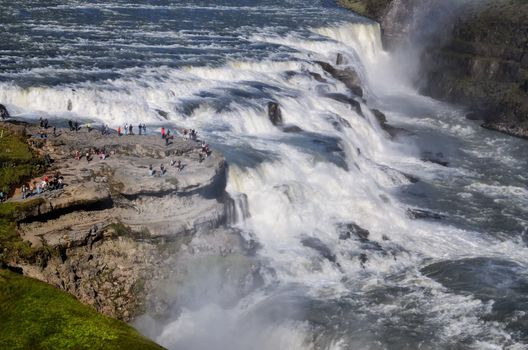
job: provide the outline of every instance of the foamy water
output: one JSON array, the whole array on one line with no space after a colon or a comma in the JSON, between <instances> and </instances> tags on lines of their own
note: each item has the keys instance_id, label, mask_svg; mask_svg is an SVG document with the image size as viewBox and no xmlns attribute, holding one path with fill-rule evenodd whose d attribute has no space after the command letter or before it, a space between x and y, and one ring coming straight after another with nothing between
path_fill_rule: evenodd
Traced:
<instances>
[{"instance_id":1,"label":"foamy water","mask_svg":"<svg viewBox=\"0 0 528 350\"><path fill-rule=\"evenodd\" d=\"M20 118L77 118L107 123L114 127L124 123L171 124L193 128L225 154L229 165L227 191L237 199L239 216L234 226L259 243L256 259L261 266L263 285L228 306L198 296L191 306L174 299L174 310L161 321L144 316L136 326L169 349L439 349L455 347L469 349L523 348L528 334L519 325L526 321L528 253L523 238L527 232L525 163L521 142L493 134L463 119L463 111L416 94L390 55L382 50L379 26L324 2L270 1L260 2L155 2L133 1L52 3L36 1L26 10L10 4L1 18L8 40L0 45L0 101ZM346 64L357 71L366 91L361 115L327 94L350 94L346 87L321 69L316 60L334 63L338 52L344 56ZM298 126L303 132L287 134L270 123L265 106L270 100L280 104L285 124ZM369 108L381 108L391 124L408 129L393 139L382 129ZM339 238L344 225L353 223L369 231L368 240ZM426 209L442 215L442 220L412 220L407 214L408 208ZM217 278L205 273L199 285L212 287ZM487 273L499 265L501 274L489 283ZM476 279L467 285L462 279L467 268ZM452 274L453 285L441 279L444 269ZM426 158L447 160L449 167L439 165ZM489 292L487 285L501 285L500 293ZM450 271L453 260L467 262ZM438 262L433 272L422 268ZM509 297L511 308L502 306ZM422 180L412 184L411 176ZM314 79L314 72L325 80Z\"/></svg>"}]
</instances>

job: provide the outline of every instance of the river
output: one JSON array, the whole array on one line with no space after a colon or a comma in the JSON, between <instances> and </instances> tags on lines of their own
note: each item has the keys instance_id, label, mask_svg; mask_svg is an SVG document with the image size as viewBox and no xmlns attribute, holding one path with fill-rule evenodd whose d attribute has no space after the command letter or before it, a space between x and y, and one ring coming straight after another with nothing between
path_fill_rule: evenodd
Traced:
<instances>
[{"instance_id":1,"label":"river","mask_svg":"<svg viewBox=\"0 0 528 350\"><path fill-rule=\"evenodd\" d=\"M229 164L227 190L239 207L232 226L259 245L255 255L263 278L259 287L232 303L219 303L224 287L210 272L197 277L205 290L194 290L192 305L181 304L162 320L138 320L136 327L169 349L259 349L526 349L528 345L528 203L526 142L480 128L478 123L464 119L465 110L420 95L412 85L404 63L382 50L379 25L337 7L332 1L268 0L212 0L0 1L0 100L17 118L72 118L117 126L126 123L145 123L152 129L163 124L194 128L216 149L224 153ZM344 84L327 73L316 60L335 64L338 52L344 57L344 65L358 72L364 91L361 115L335 94L353 97ZM297 126L287 132L269 122L266 106L269 101L279 102L285 126ZM369 110L379 108L396 130L391 138Z\"/></svg>"}]
</instances>

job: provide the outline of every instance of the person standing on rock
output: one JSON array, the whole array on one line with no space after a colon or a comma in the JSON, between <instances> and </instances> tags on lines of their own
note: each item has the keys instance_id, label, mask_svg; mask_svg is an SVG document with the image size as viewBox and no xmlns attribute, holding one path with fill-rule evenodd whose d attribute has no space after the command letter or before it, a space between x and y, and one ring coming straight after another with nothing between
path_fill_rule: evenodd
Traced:
<instances>
[{"instance_id":1,"label":"person standing on rock","mask_svg":"<svg viewBox=\"0 0 528 350\"><path fill-rule=\"evenodd\" d=\"M153 176L154 174L154 172L152 164L150 165L149 166L149 176Z\"/></svg>"},{"instance_id":2,"label":"person standing on rock","mask_svg":"<svg viewBox=\"0 0 528 350\"><path fill-rule=\"evenodd\" d=\"M127 135L128 133L128 123L125 123L124 126L124 134Z\"/></svg>"},{"instance_id":3,"label":"person standing on rock","mask_svg":"<svg viewBox=\"0 0 528 350\"><path fill-rule=\"evenodd\" d=\"M165 129L163 126L161 129L161 138L164 139L165 137Z\"/></svg>"},{"instance_id":4,"label":"person standing on rock","mask_svg":"<svg viewBox=\"0 0 528 350\"><path fill-rule=\"evenodd\" d=\"M131 123L129 126L129 135L133 135L133 126Z\"/></svg>"}]
</instances>

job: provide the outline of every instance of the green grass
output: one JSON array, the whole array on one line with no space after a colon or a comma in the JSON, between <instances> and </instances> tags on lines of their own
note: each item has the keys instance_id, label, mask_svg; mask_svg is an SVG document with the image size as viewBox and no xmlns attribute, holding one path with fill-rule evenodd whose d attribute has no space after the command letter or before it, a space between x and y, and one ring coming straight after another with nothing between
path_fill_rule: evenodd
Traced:
<instances>
[{"instance_id":1,"label":"green grass","mask_svg":"<svg viewBox=\"0 0 528 350\"><path fill-rule=\"evenodd\" d=\"M123 349L128 350L161 350L161 347L140 335L135 329L125 323L103 316L88 306L82 304L70 295L42 282L0 269L0 349L23 350L85 350L96 350L100 349L111 350Z\"/></svg>"},{"instance_id":2,"label":"green grass","mask_svg":"<svg viewBox=\"0 0 528 350\"><path fill-rule=\"evenodd\" d=\"M123 322L106 317L88 306L82 304L69 294L61 291L45 283L0 269L0 349L21 350L67 350L102 349L115 350L119 349L130 350L158 350L163 348L140 335L135 329ZM38 176L44 169L42 162L35 154L27 143L24 135L6 126L0 126L0 190L11 194L14 187L33 177ZM17 229L17 221L23 219L26 212L33 210L42 203L41 197L20 202L0 203L0 265L23 261L34 264L43 256L49 257L52 253L46 245L36 248L19 236Z\"/></svg>"},{"instance_id":3,"label":"green grass","mask_svg":"<svg viewBox=\"0 0 528 350\"><path fill-rule=\"evenodd\" d=\"M37 255L42 253L47 254L45 247L33 248L29 242L22 239L18 233L16 227L16 220L26 211L31 210L42 202L42 199L36 198L37 199L28 200L24 202L12 202L0 204L0 263L7 263L14 258L21 259L30 262L34 262Z\"/></svg>"},{"instance_id":4,"label":"green grass","mask_svg":"<svg viewBox=\"0 0 528 350\"><path fill-rule=\"evenodd\" d=\"M0 191L7 193L11 193L14 187L26 180L38 175L44 168L40 159L36 157L27 143L23 135L17 135L10 129L4 126L0 126Z\"/></svg>"},{"instance_id":5,"label":"green grass","mask_svg":"<svg viewBox=\"0 0 528 350\"><path fill-rule=\"evenodd\" d=\"M35 156L31 148L26 141L25 136L14 128L5 125L0 127L0 191L7 193L11 193L14 189L14 187L20 185L24 181L39 174L44 168L39 158ZM43 248L36 249L32 248L29 242L23 240L19 235L16 229L16 221L27 211L32 209L41 203L41 199L35 199L22 202L0 204L0 263L6 263L14 259L22 259L31 262L35 257Z\"/></svg>"},{"instance_id":6,"label":"green grass","mask_svg":"<svg viewBox=\"0 0 528 350\"><path fill-rule=\"evenodd\" d=\"M21 135L17 135L7 128L0 126L0 135L3 135L0 139L0 162L11 161L29 161L33 158L33 154L28 144L24 142Z\"/></svg>"}]
</instances>

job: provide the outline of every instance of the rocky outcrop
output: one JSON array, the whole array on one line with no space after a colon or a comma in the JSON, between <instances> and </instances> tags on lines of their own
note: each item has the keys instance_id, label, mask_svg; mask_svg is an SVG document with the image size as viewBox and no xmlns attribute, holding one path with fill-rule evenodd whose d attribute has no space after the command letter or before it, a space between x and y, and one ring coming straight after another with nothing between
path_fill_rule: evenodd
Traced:
<instances>
[{"instance_id":1,"label":"rocky outcrop","mask_svg":"<svg viewBox=\"0 0 528 350\"><path fill-rule=\"evenodd\" d=\"M0 104L0 119L5 119L10 118L10 115L6 107L2 104Z\"/></svg>"},{"instance_id":2,"label":"rocky outcrop","mask_svg":"<svg viewBox=\"0 0 528 350\"><path fill-rule=\"evenodd\" d=\"M528 4L519 2L508 4L501 2L495 2L484 6L471 15L466 15L457 22L449 39L442 47L433 47L424 54L424 70L427 82L423 91L429 95L438 98L470 106L484 123L484 127L522 137L528 137L528 20Z\"/></svg>"},{"instance_id":3,"label":"rocky outcrop","mask_svg":"<svg viewBox=\"0 0 528 350\"><path fill-rule=\"evenodd\" d=\"M472 109L471 118L484 120L484 127L516 136L528 137L528 20L528 4L524 1L452 1L428 0L424 1L412 0L341 0L341 4L350 8L357 12L380 22L386 47L392 49L409 44L422 51L420 81L423 93L439 99L467 106Z\"/></svg>"},{"instance_id":4,"label":"rocky outcrop","mask_svg":"<svg viewBox=\"0 0 528 350\"><path fill-rule=\"evenodd\" d=\"M269 102L268 105L268 117L272 124L276 126L281 126L283 123L282 113L279 104L275 102Z\"/></svg>"},{"instance_id":5,"label":"rocky outcrop","mask_svg":"<svg viewBox=\"0 0 528 350\"><path fill-rule=\"evenodd\" d=\"M323 70L329 74L335 79L342 82L349 90L357 96L361 98L363 97L363 91L361 87L361 82L357 73L352 69L350 67L342 69L336 68L327 62L317 61L316 63L320 65Z\"/></svg>"},{"instance_id":6,"label":"rocky outcrop","mask_svg":"<svg viewBox=\"0 0 528 350\"><path fill-rule=\"evenodd\" d=\"M24 274L52 284L74 295L84 303L91 305L104 314L127 321L144 311L151 291L170 274L181 247L190 243L197 232L208 231L213 238L215 230L225 223L230 200L225 192L226 166L222 155L214 151L201 162L199 142L175 138L168 145L158 136L130 136L102 135L97 132L59 130L58 135L40 138L47 131L29 125L25 128L38 152L54 160L47 172L51 178L56 172L64 178L65 188L48 191L21 201L18 195L9 202L16 204L33 203L16 212L17 231L25 242L30 242L33 248L41 248L38 256L30 261L16 258L9 262L9 266L21 268ZM77 161L74 154L89 155L93 149L104 150L108 157L102 161L95 153L89 161L84 155ZM170 166L170 160L182 161L183 171ZM162 163L167 170L164 175L159 173ZM151 165L156 172L152 177L148 172Z\"/></svg>"}]
</instances>

